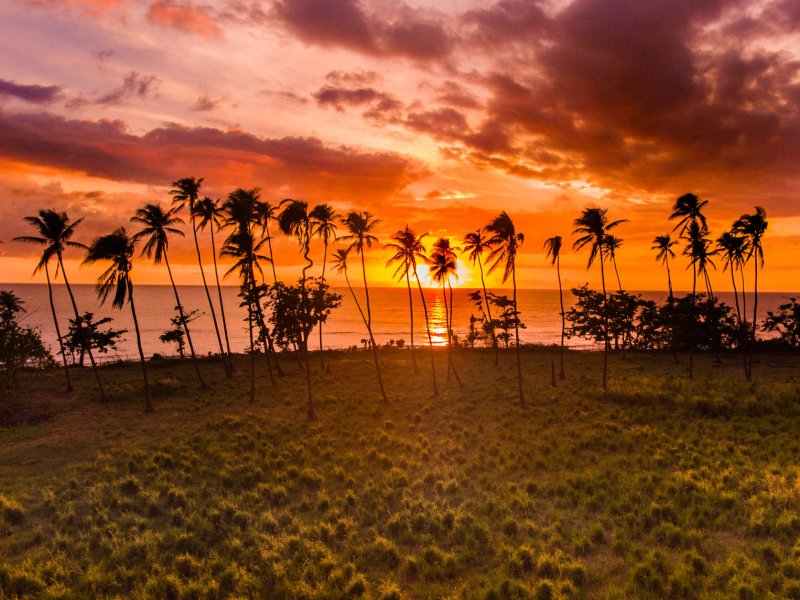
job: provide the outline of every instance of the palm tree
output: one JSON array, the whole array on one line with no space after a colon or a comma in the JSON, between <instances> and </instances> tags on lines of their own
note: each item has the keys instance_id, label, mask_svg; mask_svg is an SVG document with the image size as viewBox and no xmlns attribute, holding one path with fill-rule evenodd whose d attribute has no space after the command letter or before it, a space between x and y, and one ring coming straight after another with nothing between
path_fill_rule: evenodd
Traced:
<instances>
[{"instance_id":1,"label":"palm tree","mask_svg":"<svg viewBox=\"0 0 800 600\"><path fill-rule=\"evenodd\" d=\"M613 235L610 234L605 236L605 242L606 254L609 260L612 262L618 283L618 288L621 293L623 291L616 260L616 251L622 246L623 240Z\"/></svg>"},{"instance_id":2,"label":"palm tree","mask_svg":"<svg viewBox=\"0 0 800 600\"><path fill-rule=\"evenodd\" d=\"M205 391L208 387L203 378L198 363L190 331L188 319L184 311L173 276L168 258L169 235L184 236L183 232L174 226L184 223L176 214L179 209L177 206L165 211L160 205L148 204L137 210L131 221L143 225L143 229L135 234L132 238L136 241L147 238L140 254L153 259L155 264L165 263L174 294L180 321L186 335L192 361L201 389Z\"/></svg>"},{"instance_id":3,"label":"palm tree","mask_svg":"<svg viewBox=\"0 0 800 600\"><path fill-rule=\"evenodd\" d=\"M418 372L415 354L414 335L414 321L413 302L410 279L410 275L412 267L412 258L419 250L415 233L406 225L404 229L399 230L390 237L392 241L384 245L384 247L395 252L386 263L387 267L395 263L399 263L394 273L394 277L401 279L405 278L407 285L410 320L410 337L412 364L414 372Z\"/></svg>"},{"instance_id":4,"label":"palm tree","mask_svg":"<svg viewBox=\"0 0 800 600\"><path fill-rule=\"evenodd\" d=\"M753 354L756 340L755 333L757 323L758 295L758 282L759 264L764 267L764 255L762 241L768 226L765 208L756 205L756 212L752 214L744 214L733 223L733 231L747 239L749 247L746 260L748 263L752 258L754 262L754 298L752 332L752 337L750 345L750 354L748 363L747 380L752 381L752 370Z\"/></svg>"},{"instance_id":5,"label":"palm tree","mask_svg":"<svg viewBox=\"0 0 800 600\"><path fill-rule=\"evenodd\" d=\"M215 231L221 230L223 223L223 212L220 206L219 200L214 200L207 196L195 203L194 208L197 230L203 231L208 225L211 236L212 254L214 269L215 279L220 305L220 311L223 327L227 356L232 357L223 298L221 290L217 261L217 253L215 239Z\"/></svg>"},{"instance_id":6,"label":"palm tree","mask_svg":"<svg viewBox=\"0 0 800 600\"><path fill-rule=\"evenodd\" d=\"M733 232L725 232L716 240L717 250L723 257L723 272L727 270L730 271L731 278L735 299L735 304L740 331L742 328L742 317L736 280L736 272L742 269L745 262L747 253L749 249L748 239Z\"/></svg>"},{"instance_id":7,"label":"palm tree","mask_svg":"<svg viewBox=\"0 0 800 600\"><path fill-rule=\"evenodd\" d=\"M460 247L453 247L448 238L440 238L433 243L432 256L437 253L442 253L452 260L454 266L457 270L457 252L461 251ZM454 308L452 279L458 277L454 269L453 277L446 277L444 281L449 291L449 309L446 302L447 318L448 335L452 338L454 334L454 323L453 314ZM462 383L453 363L450 359L448 362L448 369L452 372L459 384ZM448 359L450 356L450 352L448 352Z\"/></svg>"},{"instance_id":8,"label":"palm tree","mask_svg":"<svg viewBox=\"0 0 800 600\"><path fill-rule=\"evenodd\" d=\"M236 259L235 264L225 273L225 277L234 272L238 272L241 280L241 295L247 310L247 317L249 337L250 367L250 402L255 401L255 360L256 346L254 340L253 330L257 315L261 313L260 306L256 292L256 283L255 274L256 270L262 271L259 260L268 258L258 253L263 242L257 244L250 228L242 228L234 231L225 241L219 255ZM272 377L271 366L269 368Z\"/></svg>"},{"instance_id":9,"label":"palm tree","mask_svg":"<svg viewBox=\"0 0 800 600\"><path fill-rule=\"evenodd\" d=\"M666 267L668 278L669 300L672 301L673 297L673 288L671 280L671 274L669 264L669 258L675 259L676 255L672 248L678 244L678 241L672 239L669 233L664 235L656 236L653 241L653 245L650 249L658 250L656 260L663 263Z\"/></svg>"},{"instance_id":10,"label":"palm tree","mask_svg":"<svg viewBox=\"0 0 800 600\"><path fill-rule=\"evenodd\" d=\"M57 260L56 271L60 268L68 293L77 323L81 323L79 311L63 263L63 251L69 247L85 249L84 245L71 240L77 227L83 219L72 222L65 212L59 212L51 209L39 211L38 216L30 216L23 219L35 229L39 236L25 236L14 239L21 241L45 246L40 264L43 262L46 268L51 257L55 256ZM86 346L85 350L89 357L102 402L107 400L103 384L90 345ZM52 292L49 280L49 274L46 270L48 277L48 289L50 293L51 310L55 321L55 312L52 297ZM57 335L61 341L58 325L56 324ZM62 359L65 353L62 346Z\"/></svg>"},{"instance_id":11,"label":"palm tree","mask_svg":"<svg viewBox=\"0 0 800 600\"><path fill-rule=\"evenodd\" d=\"M684 250L683 254L689 257L690 261L690 265L697 276L702 276L706 287L708 303L713 301L713 293L708 268L709 265L716 268L711 258L714 252L711 250L712 242L707 236L708 230L697 221L690 223L685 233L687 244Z\"/></svg>"},{"instance_id":12,"label":"palm tree","mask_svg":"<svg viewBox=\"0 0 800 600\"><path fill-rule=\"evenodd\" d=\"M364 285L366 302L366 325L370 336L375 367L383 402L388 402L383 382L377 346L375 342L371 324L371 308L365 264L365 249L371 248L378 239L372 233L380 221L367 211L350 211L341 221L348 233L336 239L349 242L348 251L354 251L361 256L362 273Z\"/></svg>"},{"instance_id":13,"label":"palm tree","mask_svg":"<svg viewBox=\"0 0 800 600\"><path fill-rule=\"evenodd\" d=\"M325 282L329 241L334 240L337 228L336 223L338 216L337 212L328 204L319 204L314 207L310 214L312 221L312 237L319 237L323 242L323 259L322 272L320 280L320 292ZM323 321L319 322L319 335L320 357L321 366L324 371L325 368L323 346Z\"/></svg>"},{"instance_id":14,"label":"palm tree","mask_svg":"<svg viewBox=\"0 0 800 600\"><path fill-rule=\"evenodd\" d=\"M301 296L302 302L307 304L309 300L306 289L307 271L312 268L313 262L310 258L310 239L313 234L315 224L306 201L287 199L281 202L282 210L278 218L278 223L281 230L285 235L290 235L296 238L302 251L303 257L307 264L302 268L301 285ZM311 332L304 329L302 344L305 366L307 384L308 418L312 420L316 418L313 403L310 367L308 348L308 338Z\"/></svg>"},{"instance_id":15,"label":"palm tree","mask_svg":"<svg viewBox=\"0 0 800 600\"><path fill-rule=\"evenodd\" d=\"M103 304L112 290L114 291L112 306L121 309L127 300L130 307L134 323L138 350L144 380L145 406L145 412L152 412L153 410L145 359L142 347L140 330L134 300L134 291L133 282L130 275L132 268L132 260L137 240L124 228L119 228L112 233L96 238L88 248L83 264L92 264L99 261L110 261L111 263L107 270L100 275L97 286L98 295Z\"/></svg>"},{"instance_id":16,"label":"palm tree","mask_svg":"<svg viewBox=\"0 0 800 600\"><path fill-rule=\"evenodd\" d=\"M565 317L562 282L560 272L560 253L562 246L562 236L554 236L544 241L544 247L547 251L546 258L550 260L552 265L556 266L559 287L560 307L560 313L562 321L560 349L560 379L565 379L564 362Z\"/></svg>"},{"instance_id":17,"label":"palm tree","mask_svg":"<svg viewBox=\"0 0 800 600\"><path fill-rule=\"evenodd\" d=\"M449 240L441 238L434 243L434 247L427 261L431 278L441 286L444 305L447 336L447 381L451 382L451 371L455 376L456 380L460 383L460 379L452 364L451 356L453 327L451 321L451 315L452 295L449 305L447 296L446 287L451 277L457 277L457 262L455 253L449 248Z\"/></svg>"},{"instance_id":18,"label":"palm tree","mask_svg":"<svg viewBox=\"0 0 800 600\"><path fill-rule=\"evenodd\" d=\"M490 331L495 358L495 366L499 365L499 350L492 317L491 312L491 308L485 283L484 271L481 257L484 252L490 250L488 243L489 239L486 235L484 229L481 228L473 232L467 233L464 238L464 245L463 252L468 253L468 256L473 265L478 265L480 274L486 315Z\"/></svg>"},{"instance_id":19,"label":"palm tree","mask_svg":"<svg viewBox=\"0 0 800 600\"><path fill-rule=\"evenodd\" d=\"M276 219L276 214L278 207L265 201L259 199L255 206L255 216L261 227L261 235L265 237L267 242L270 262L272 269L273 279L273 283L277 283L277 277L273 251L271 241L270 222Z\"/></svg>"},{"instance_id":20,"label":"palm tree","mask_svg":"<svg viewBox=\"0 0 800 600\"><path fill-rule=\"evenodd\" d=\"M220 354L223 360L227 377L232 377L232 365L230 356L225 353L215 311L205 276L197 234L195 215L195 204L198 200L201 186L204 178L189 177L180 179L172 183L173 188L170 192L175 207L179 209L188 203L188 208L195 247L197 259L203 285L207 298L218 343Z\"/></svg>"},{"instance_id":21,"label":"palm tree","mask_svg":"<svg viewBox=\"0 0 800 600\"><path fill-rule=\"evenodd\" d=\"M517 299L516 268L517 251L524 241L524 234L516 232L515 226L510 216L503 210L486 228L491 237L487 243L492 248L489 258L493 262L489 270L489 274L502 265L503 269L503 284L511 275L513 288L513 300L515 332L515 346L516 354L519 398L521 407L525 408L525 400L523 388L521 362L519 332L519 315Z\"/></svg>"},{"instance_id":22,"label":"palm tree","mask_svg":"<svg viewBox=\"0 0 800 600\"><path fill-rule=\"evenodd\" d=\"M606 237L609 231L626 222L625 219L609 222L607 214L608 210L596 207L591 207L583 210L581 216L574 221L575 228L572 234L581 236L573 243L574 250L579 250L588 245L591 250L587 264L587 271L598 256L601 270L601 280L603 296L604 322L604 351L603 374L603 389L607 389L607 367L609 346L607 313L607 295L604 268L605 258L604 254Z\"/></svg>"},{"instance_id":23,"label":"palm tree","mask_svg":"<svg viewBox=\"0 0 800 600\"><path fill-rule=\"evenodd\" d=\"M679 236L686 238L689 227L693 223L697 225L700 229L707 229L707 221L703 211L708 202L707 200L700 200L695 194L687 193L677 199L673 207L673 211L668 219L678 221L672 231L680 230ZM695 266L693 269L693 283L692 294L696 295L696 283L698 274Z\"/></svg>"}]
</instances>

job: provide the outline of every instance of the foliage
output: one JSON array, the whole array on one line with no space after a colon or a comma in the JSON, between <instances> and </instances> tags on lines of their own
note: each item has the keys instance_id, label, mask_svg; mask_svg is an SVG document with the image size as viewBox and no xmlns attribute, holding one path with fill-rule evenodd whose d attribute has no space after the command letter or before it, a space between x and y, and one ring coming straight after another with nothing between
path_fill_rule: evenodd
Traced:
<instances>
[{"instance_id":1,"label":"foliage","mask_svg":"<svg viewBox=\"0 0 800 600\"><path fill-rule=\"evenodd\" d=\"M281 282L267 288L265 308L270 312L269 321L272 325L272 333L275 344L284 350L290 349L303 350L311 332L319 323L324 323L332 311L341 305L342 296L329 291L330 287L319 278L306 279L306 285L289 286Z\"/></svg>"},{"instance_id":2,"label":"foliage","mask_svg":"<svg viewBox=\"0 0 800 600\"><path fill-rule=\"evenodd\" d=\"M101 330L101 326L111 323L113 318L105 317L95 321L93 312L87 312L75 319L70 319L68 331L64 337L64 349L71 354L74 363L83 365L87 348L105 354L112 350L117 350L117 344L124 340L123 335L129 331L125 329L117 330L110 328Z\"/></svg>"},{"instance_id":3,"label":"foliage","mask_svg":"<svg viewBox=\"0 0 800 600\"><path fill-rule=\"evenodd\" d=\"M25 311L24 304L16 295L9 291L0 291L0 367L3 371L6 385L15 385L17 372L24 367L35 367L42 368L53 364L52 356L44 346L39 333L31 328L25 327L20 323L19 315Z\"/></svg>"},{"instance_id":4,"label":"foliage","mask_svg":"<svg viewBox=\"0 0 800 600\"><path fill-rule=\"evenodd\" d=\"M173 327L165 331L159 336L159 340L163 343L174 343L180 357L183 358L185 355L185 327L190 323L199 317L199 310L193 310L188 313L184 313L177 305L175 308L177 314L169 320Z\"/></svg>"},{"instance_id":5,"label":"foliage","mask_svg":"<svg viewBox=\"0 0 800 600\"><path fill-rule=\"evenodd\" d=\"M522 330L527 326L521 321L519 311L514 311L514 304L512 299L504 295L499 295L492 292L486 292L489 303L497 309L491 320L487 317L488 312L484 304L483 296L480 290L468 293L468 298L477 308L479 316L470 315L470 322L467 335L464 340L464 344L469 347L473 347L479 341L488 346L492 346L492 333L496 332L496 338L507 348L511 347L512 333L517 323Z\"/></svg>"},{"instance_id":6,"label":"foliage","mask_svg":"<svg viewBox=\"0 0 800 600\"><path fill-rule=\"evenodd\" d=\"M769 332L778 332L783 343L787 346L794 349L800 348L800 305L797 301L797 298L790 298L788 303L781 304L779 307L779 312L768 311L766 319L763 326L763 330Z\"/></svg>"}]
</instances>

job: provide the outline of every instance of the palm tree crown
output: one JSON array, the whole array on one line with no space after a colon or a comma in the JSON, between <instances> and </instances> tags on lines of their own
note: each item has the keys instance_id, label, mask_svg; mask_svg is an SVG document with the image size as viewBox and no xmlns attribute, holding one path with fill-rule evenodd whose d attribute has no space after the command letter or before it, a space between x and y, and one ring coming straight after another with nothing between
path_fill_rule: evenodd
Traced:
<instances>
[{"instance_id":1,"label":"palm tree crown","mask_svg":"<svg viewBox=\"0 0 800 600\"><path fill-rule=\"evenodd\" d=\"M554 266L560 257L560 251L562 247L562 236L554 236L544 241L544 246L546 250L546 258L550 260Z\"/></svg>"},{"instance_id":2,"label":"palm tree crown","mask_svg":"<svg viewBox=\"0 0 800 600\"><path fill-rule=\"evenodd\" d=\"M762 243L762 239L768 226L766 218L766 212L763 207L757 206L755 213L743 215L733 223L733 229L734 232L746 237L749 243L748 258L754 257L763 268L764 262L764 256Z\"/></svg>"},{"instance_id":3,"label":"palm tree crown","mask_svg":"<svg viewBox=\"0 0 800 600\"><path fill-rule=\"evenodd\" d=\"M574 250L579 250L588 245L591 244L590 254L588 259L587 268L591 267L598 254L605 246L606 237L609 231L628 220L622 219L611 222L608 221L607 213L608 209L593 207L585 209L579 218L574 221L575 228L573 233L580 236L573 244Z\"/></svg>"},{"instance_id":4,"label":"palm tree crown","mask_svg":"<svg viewBox=\"0 0 800 600\"><path fill-rule=\"evenodd\" d=\"M399 230L390 237L391 241L385 244L384 248L395 251L387 262L387 266L397 263L399 263L393 277L402 278L417 265L417 259L425 260L425 247L422 241L427 235L427 232L417 237L415 233L407 224L404 229Z\"/></svg>"},{"instance_id":5,"label":"palm tree crown","mask_svg":"<svg viewBox=\"0 0 800 600\"><path fill-rule=\"evenodd\" d=\"M678 221L674 227L673 231L680 229L681 236L685 233L690 223L695 222L699 222L702 227L707 227L707 223L706 218L702 211L709 201L705 200L701 200L695 194L687 193L678 198L673 207L673 211L668 219Z\"/></svg>"},{"instance_id":6,"label":"palm tree crown","mask_svg":"<svg viewBox=\"0 0 800 600\"><path fill-rule=\"evenodd\" d=\"M169 192L173 199L173 205L181 209L188 202L190 211L193 211L195 202L198 200L200 189L204 178L187 177L178 180L172 183L173 189Z\"/></svg>"},{"instance_id":7,"label":"palm tree crown","mask_svg":"<svg viewBox=\"0 0 800 600\"><path fill-rule=\"evenodd\" d=\"M143 225L143 229L138 232L133 236L135 240L147 239L142 249L141 254L153 259L155 264L160 264L164 257L169 245L168 236L172 234L180 236L184 235L182 231L174 226L185 222L176 214L180 207L174 207L165 211L159 204L147 204L143 208L137 209L130 221Z\"/></svg>"},{"instance_id":8,"label":"palm tree crown","mask_svg":"<svg viewBox=\"0 0 800 600\"><path fill-rule=\"evenodd\" d=\"M129 297L131 283L130 278L130 272L132 268L132 258L135 250L136 240L126 229L121 227L110 234L99 237L92 242L87 251L83 264L91 264L105 259L112 263L109 267L98 279L97 289L102 302L105 302L110 292L114 290L112 305L117 308L121 308Z\"/></svg>"},{"instance_id":9,"label":"palm tree crown","mask_svg":"<svg viewBox=\"0 0 800 600\"><path fill-rule=\"evenodd\" d=\"M371 233L380 222L370 213L366 211L350 211L341 221L348 233L337 239L350 242L349 250L354 250L358 253L362 253L364 248L371 248L373 244L377 242L378 238Z\"/></svg>"},{"instance_id":10,"label":"palm tree crown","mask_svg":"<svg viewBox=\"0 0 800 600\"><path fill-rule=\"evenodd\" d=\"M207 196L196 202L194 208L194 215L197 220L197 228L202 231L211 224L217 231L221 228L223 221L223 212L219 201Z\"/></svg>"},{"instance_id":11,"label":"palm tree crown","mask_svg":"<svg viewBox=\"0 0 800 600\"><path fill-rule=\"evenodd\" d=\"M665 264L670 258L674 259L676 256L674 251L672 248L678 244L678 241L672 239L670 234L663 235L655 236L651 249L658 250L656 260Z\"/></svg>"},{"instance_id":12,"label":"palm tree crown","mask_svg":"<svg viewBox=\"0 0 800 600\"><path fill-rule=\"evenodd\" d=\"M39 272L52 257L60 257L66 247L71 247L85 249L85 245L71 240L77 226L82 222L82 218L72 222L65 212L59 212L52 209L38 211L38 215L25 217L24 220L32 226L39 235L35 236L24 236L14 237L15 241L39 244L46 246L34 271Z\"/></svg>"}]
</instances>

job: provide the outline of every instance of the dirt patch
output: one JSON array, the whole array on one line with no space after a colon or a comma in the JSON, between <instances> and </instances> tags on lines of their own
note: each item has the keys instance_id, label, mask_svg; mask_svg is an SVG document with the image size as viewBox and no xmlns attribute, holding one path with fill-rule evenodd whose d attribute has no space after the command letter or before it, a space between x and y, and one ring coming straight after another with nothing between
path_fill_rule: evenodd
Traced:
<instances>
[{"instance_id":1,"label":"dirt patch","mask_svg":"<svg viewBox=\"0 0 800 600\"><path fill-rule=\"evenodd\" d=\"M43 399L34 399L32 398L23 403L16 403L12 406L0 407L0 428L7 428L27 425L29 426L41 424L51 419L54 415L50 401Z\"/></svg>"}]
</instances>

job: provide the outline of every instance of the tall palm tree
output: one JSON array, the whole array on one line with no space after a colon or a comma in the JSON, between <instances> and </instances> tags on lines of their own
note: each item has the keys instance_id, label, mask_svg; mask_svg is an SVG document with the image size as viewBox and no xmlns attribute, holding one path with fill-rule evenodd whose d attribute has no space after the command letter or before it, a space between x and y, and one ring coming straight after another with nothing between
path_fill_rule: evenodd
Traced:
<instances>
[{"instance_id":1,"label":"tall palm tree","mask_svg":"<svg viewBox=\"0 0 800 600\"><path fill-rule=\"evenodd\" d=\"M165 263L170 281L174 294L179 316L189 347L192 361L201 389L206 390L208 386L203 379L198 363L188 322L171 269L168 257L169 235L184 236L183 232L174 226L183 224L183 220L176 215L178 206L165 211L159 204L147 204L143 208L137 209L131 221L138 224L143 225L143 229L132 236L135 241L146 239L141 254L153 259L155 264Z\"/></svg>"},{"instance_id":2,"label":"tall palm tree","mask_svg":"<svg viewBox=\"0 0 800 600\"><path fill-rule=\"evenodd\" d=\"M145 359L141 341L141 337L138 319L135 307L133 282L131 278L132 260L137 240L124 228L119 228L112 233L96 238L89 247L83 264L91 264L101 261L110 261L110 266L98 277L97 292L103 304L109 295L114 290L112 305L120 310L127 300L130 307L134 323L138 351L144 380L145 412L152 412L153 408Z\"/></svg>"},{"instance_id":3,"label":"tall palm tree","mask_svg":"<svg viewBox=\"0 0 800 600\"><path fill-rule=\"evenodd\" d=\"M488 321L495 358L495 366L499 365L499 351L498 344L491 312L491 308L486 287L482 259L483 253L490 250L489 243L489 238L485 233L485 229L481 228L475 231L467 233L464 238L464 243L463 252L468 253L468 256L473 265L478 265L480 274L486 315Z\"/></svg>"},{"instance_id":4,"label":"tall palm tree","mask_svg":"<svg viewBox=\"0 0 800 600\"><path fill-rule=\"evenodd\" d=\"M457 277L457 262L455 253L449 248L449 240L441 238L435 242L431 254L427 259L430 277L435 282L441 285L442 294L445 310L445 322L447 334L447 381L451 382L451 372L460 384L460 379L453 366L451 357L453 328L451 315L452 295L449 304L447 294L447 284L451 278Z\"/></svg>"},{"instance_id":5,"label":"tall palm tree","mask_svg":"<svg viewBox=\"0 0 800 600\"><path fill-rule=\"evenodd\" d=\"M411 288L410 277L412 266L412 256L418 251L416 234L406 225L404 229L399 230L390 237L391 241L383 246L387 249L392 250L394 253L386 263L387 267L399 263L394 273L394 277L406 280L408 296L410 321L410 338L412 362L414 373L418 371L415 354L414 333L414 321L413 300Z\"/></svg>"},{"instance_id":6,"label":"tall palm tree","mask_svg":"<svg viewBox=\"0 0 800 600\"><path fill-rule=\"evenodd\" d=\"M736 280L736 273L743 268L749 248L749 244L747 238L730 231L722 234L716 241L717 251L723 256L723 271L729 271L730 273L735 299L735 305L740 331L742 328L742 314L739 299L739 295Z\"/></svg>"},{"instance_id":7,"label":"tall palm tree","mask_svg":"<svg viewBox=\"0 0 800 600\"><path fill-rule=\"evenodd\" d=\"M432 256L437 253L441 253L451 259L457 271L457 253L461 251L460 247L451 245L449 238L439 238L434 242L432 250ZM449 309L446 303L447 314L448 334L451 338L454 334L454 321L453 317L454 307L452 280L458 277L454 269L453 277L446 277L444 281L449 291ZM459 384L461 384L461 380L451 360L447 366L453 373Z\"/></svg>"},{"instance_id":8,"label":"tall palm tree","mask_svg":"<svg viewBox=\"0 0 800 600\"><path fill-rule=\"evenodd\" d=\"M270 262L272 269L273 279L273 283L277 283L277 277L273 251L271 241L271 236L270 225L272 221L277 220L276 214L279 207L270 203L270 202L258 199L255 208L255 216L261 227L261 234L267 241Z\"/></svg>"},{"instance_id":9,"label":"tall palm tree","mask_svg":"<svg viewBox=\"0 0 800 600\"><path fill-rule=\"evenodd\" d=\"M679 236L687 238L690 225L693 223L701 229L707 229L707 220L702 210L708 205L708 200L701 200L695 194L687 193L678 198L673 206L673 211L669 217L670 220L678 220L673 230L674 232L680 229ZM692 295L696 294L697 272L696 265L693 268L693 282Z\"/></svg>"},{"instance_id":10,"label":"tall palm tree","mask_svg":"<svg viewBox=\"0 0 800 600\"><path fill-rule=\"evenodd\" d=\"M547 253L546 258L550 260L552 265L556 266L559 289L560 307L560 314L562 322L560 349L560 379L565 379L564 362L565 318L565 314L562 283L560 272L560 253L562 246L562 237L557 235L547 239L544 243L544 247Z\"/></svg>"},{"instance_id":11,"label":"tall palm tree","mask_svg":"<svg viewBox=\"0 0 800 600\"><path fill-rule=\"evenodd\" d=\"M673 297L673 288L671 280L671 274L669 264L670 258L674 260L676 256L673 249L679 242L672 239L670 234L661 235L654 237L652 249L658 251L656 260L664 264L666 268L668 277L669 300L672 301Z\"/></svg>"},{"instance_id":12,"label":"tall palm tree","mask_svg":"<svg viewBox=\"0 0 800 600\"><path fill-rule=\"evenodd\" d=\"M613 265L618 284L619 291L622 292L623 290L616 260L616 252L622 245L624 240L613 235L610 234L605 236L605 240L606 254L609 260Z\"/></svg>"},{"instance_id":13,"label":"tall palm tree","mask_svg":"<svg viewBox=\"0 0 800 600\"><path fill-rule=\"evenodd\" d=\"M328 251L328 246L331 240L335 240L335 236L337 228L338 215L334 208L327 204L319 204L314 207L310 214L312 222L312 237L317 237L323 241L323 258L322 271L320 281L320 292L325 282ZM323 345L323 321L319 322L319 336L320 358L321 366L323 370L325 369Z\"/></svg>"},{"instance_id":14,"label":"tall palm tree","mask_svg":"<svg viewBox=\"0 0 800 600\"><path fill-rule=\"evenodd\" d=\"M603 390L607 388L607 370L609 345L607 311L607 296L604 267L605 259L605 240L609 231L628 221L624 219L609 222L607 214L609 210L596 207L590 207L583 210L581 216L574 221L574 228L573 235L581 236L573 243L573 248L577 251L589 245L590 253L586 269L590 269L595 259L599 257L603 298L604 317L603 321L604 335Z\"/></svg>"},{"instance_id":15,"label":"tall palm tree","mask_svg":"<svg viewBox=\"0 0 800 600\"><path fill-rule=\"evenodd\" d=\"M340 220L347 233L336 239L349 242L348 251L354 251L361 256L361 261L366 303L366 324L370 337L375 367L383 402L388 403L383 381L377 345L375 342L371 322L371 307L365 263L365 250L370 248L379 240L372 233L380 221L367 211L352 211Z\"/></svg>"},{"instance_id":16,"label":"tall palm tree","mask_svg":"<svg viewBox=\"0 0 800 600\"><path fill-rule=\"evenodd\" d=\"M231 357L225 353L215 310L207 283L203 267L197 232L195 216L195 204L198 200L201 186L204 178L189 177L180 179L172 183L173 188L170 192L175 207L179 209L188 204L188 208L198 264L212 319L221 357L224 364L227 378L233 376Z\"/></svg>"},{"instance_id":17,"label":"tall palm tree","mask_svg":"<svg viewBox=\"0 0 800 600\"><path fill-rule=\"evenodd\" d=\"M747 380L752 381L752 368L756 337L755 332L757 324L758 296L758 283L759 263L762 269L764 265L763 238L768 226L765 208L756 205L756 212L751 214L744 214L733 223L733 231L747 239L749 246L746 261L754 260L754 299L752 329L752 334L748 364Z\"/></svg>"},{"instance_id":18,"label":"tall palm tree","mask_svg":"<svg viewBox=\"0 0 800 600\"><path fill-rule=\"evenodd\" d=\"M250 368L250 402L255 401L255 361L256 345L254 339L253 331L257 316L261 312L256 293L256 281L255 274L256 270L262 271L259 261L267 258L259 253L263 241L258 244L249 228L242 228L236 230L226 239L220 252L221 256L233 258L237 262L224 274L225 278L233 272L238 272L241 282L241 295L247 311L247 319L249 336Z\"/></svg>"},{"instance_id":19,"label":"tall palm tree","mask_svg":"<svg viewBox=\"0 0 800 600\"><path fill-rule=\"evenodd\" d=\"M488 243L492 249L489 258L493 262L488 272L491 273L501 266L503 267L503 284L507 281L510 275L512 280L513 292L513 304L515 319L515 346L517 366L518 388L520 404L524 409L525 401L523 388L519 332L519 314L517 298L516 267L516 260L518 248L524 243L524 234L518 233L510 216L504 210L486 227L487 231L491 236Z\"/></svg>"},{"instance_id":20,"label":"tall palm tree","mask_svg":"<svg viewBox=\"0 0 800 600\"><path fill-rule=\"evenodd\" d=\"M194 208L197 229L202 231L208 226L210 231L215 280L220 306L220 312L225 340L227 356L232 357L226 317L218 270L217 259L217 253L215 239L215 231L221 230L223 223L223 212L218 199L216 201L207 196L195 203Z\"/></svg>"},{"instance_id":21,"label":"tall palm tree","mask_svg":"<svg viewBox=\"0 0 800 600\"><path fill-rule=\"evenodd\" d=\"M711 258L714 252L711 248L712 242L708 237L708 229L696 221L689 224L685 234L687 242L683 254L689 257L690 261L690 265L696 275L702 277L706 288L708 302L713 302L713 293L708 268L710 266L716 268Z\"/></svg>"},{"instance_id":22,"label":"tall palm tree","mask_svg":"<svg viewBox=\"0 0 800 600\"><path fill-rule=\"evenodd\" d=\"M302 251L303 257L307 264L302 268L301 285L301 299L306 305L310 302L306 288L307 273L313 266L313 262L310 257L310 239L313 234L315 223L309 210L308 203L300 200L287 199L281 202L282 209L278 219L279 227L284 234L296 237ZM308 338L311 332L304 328L303 333L302 348L305 366L307 386L308 416L311 420L316 418L314 410L308 346Z\"/></svg>"},{"instance_id":23,"label":"tall palm tree","mask_svg":"<svg viewBox=\"0 0 800 600\"><path fill-rule=\"evenodd\" d=\"M65 212L59 212L51 210L40 210L37 216L25 217L25 221L31 225L39 235L35 236L24 236L16 239L20 241L39 244L45 246L41 260L46 264L54 255L57 260L57 272L60 268L68 293L77 324L81 323L80 316L72 289L69 283L63 261L63 253L67 247L86 249L84 245L71 240L77 227L83 219L72 222ZM83 350L88 354L102 402L107 400L103 384L90 345ZM55 313L52 298L52 291L50 291L51 309L55 321ZM47 289L51 290L49 282ZM59 338L58 325L56 327Z\"/></svg>"}]
</instances>

